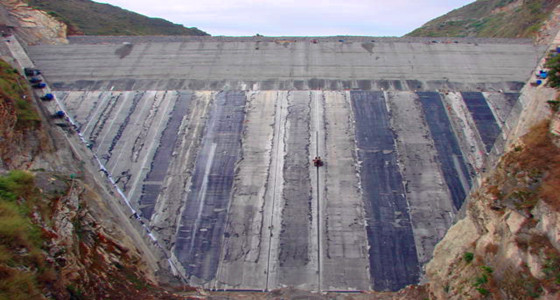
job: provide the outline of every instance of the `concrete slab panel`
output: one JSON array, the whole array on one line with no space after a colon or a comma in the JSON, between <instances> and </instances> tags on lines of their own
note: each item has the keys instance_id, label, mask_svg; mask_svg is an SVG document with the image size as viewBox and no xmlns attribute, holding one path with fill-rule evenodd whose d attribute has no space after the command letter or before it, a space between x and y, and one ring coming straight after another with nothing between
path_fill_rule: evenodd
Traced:
<instances>
[{"instance_id":1,"label":"concrete slab panel","mask_svg":"<svg viewBox=\"0 0 560 300\"><path fill-rule=\"evenodd\" d=\"M432 43L428 40L403 38L399 39L375 38L375 42L367 41L372 48L365 49L362 45L365 37L345 37L352 42L342 43L332 38L324 38L318 43L312 43L310 39L293 38L252 41L248 38L209 38L177 40L173 37L139 39L95 37L72 39L69 45L41 45L29 47L30 55L54 87L60 89L119 89L123 90L158 89L163 90L184 89L199 90L248 89L272 90L285 89L305 90L337 88L347 80L355 81L349 88L367 90L384 89L399 90L408 86L405 82L420 81L429 89L453 89L458 86L474 91L480 88L491 90L518 91L520 86L512 83L524 83L544 51L543 47L535 46L524 40L506 41L502 44L483 39L475 43L468 39L456 39L457 43ZM130 43L129 53L125 56L121 55L123 42Z\"/></svg>"},{"instance_id":2,"label":"concrete slab panel","mask_svg":"<svg viewBox=\"0 0 560 300\"><path fill-rule=\"evenodd\" d=\"M431 258L434 247L445 234L448 228L452 225L456 210L451 200L451 196L439 163L439 156L436 148L418 96L412 92L389 92L387 100L390 110L391 124L397 138L397 145L399 165L405 181L405 188L406 196L409 206L409 211L419 263L425 265Z\"/></svg>"},{"instance_id":3,"label":"concrete slab panel","mask_svg":"<svg viewBox=\"0 0 560 300\"><path fill-rule=\"evenodd\" d=\"M461 92L462 96L465 103L471 114L483 142L485 144L486 152L490 152L500 132L500 128L496 122L494 116L485 99L483 94L479 92Z\"/></svg>"},{"instance_id":4,"label":"concrete slab panel","mask_svg":"<svg viewBox=\"0 0 560 300\"><path fill-rule=\"evenodd\" d=\"M384 92L374 92L352 91L351 96L353 112L356 123L356 140L363 201L366 214L371 279L374 290L397 290L409 284L416 283L419 279L419 265L403 184L403 179L397 164L397 158L395 138L391 130Z\"/></svg>"},{"instance_id":5,"label":"concrete slab panel","mask_svg":"<svg viewBox=\"0 0 560 300\"><path fill-rule=\"evenodd\" d=\"M278 271L278 285L295 286L306 289L316 289L318 284L317 267L317 252L313 251L316 246L316 233L312 229L314 220L313 209L312 183L310 178L311 164L309 159L311 155L309 147L312 139L310 129L311 98L309 92L294 91L288 94L287 111L285 129L284 145L283 188L282 200L283 202L281 230L279 238Z\"/></svg>"},{"instance_id":6,"label":"concrete slab panel","mask_svg":"<svg viewBox=\"0 0 560 300\"><path fill-rule=\"evenodd\" d=\"M487 101L497 123L500 128L504 126L506 121L518 99L520 95L519 93L508 93L484 92L483 95Z\"/></svg>"},{"instance_id":7,"label":"concrete slab panel","mask_svg":"<svg viewBox=\"0 0 560 300\"><path fill-rule=\"evenodd\" d=\"M163 181L167 175L173 152L177 145L179 128L183 120L183 118L187 113L192 97L192 93L187 92L183 92L176 95L178 96L170 115L166 126L163 130L159 143L152 160L150 170L146 176L139 201L139 206L142 207L142 215L147 219L151 219L157 199L162 187Z\"/></svg>"},{"instance_id":8,"label":"concrete slab panel","mask_svg":"<svg viewBox=\"0 0 560 300\"><path fill-rule=\"evenodd\" d=\"M419 92L418 94L422 109L438 154L440 166L448 188L450 192L453 203L456 209L460 208L466 196L471 184L471 180L456 138L451 128L451 124L447 115L439 93L431 92Z\"/></svg>"},{"instance_id":9,"label":"concrete slab panel","mask_svg":"<svg viewBox=\"0 0 560 300\"><path fill-rule=\"evenodd\" d=\"M204 138L197 160L189 193L181 218L173 251L175 255L182 264L188 276L195 282L199 280L205 282L211 280L215 277L221 253L221 248L226 219L231 198L234 178L235 165L239 157L241 148L240 140L245 113L245 94L241 92L223 92L217 94L211 110L205 131Z\"/></svg>"},{"instance_id":10,"label":"concrete slab panel","mask_svg":"<svg viewBox=\"0 0 560 300\"><path fill-rule=\"evenodd\" d=\"M320 169L320 185L325 189L321 199L321 205L320 216L322 216L321 240L322 278L321 283L322 290L369 290L371 286L364 205L362 200L356 155L354 119L352 113L349 92L323 92L318 102L320 106L324 106L321 116L323 126L315 126L322 131L324 137L319 144L319 152L325 160L325 166Z\"/></svg>"},{"instance_id":11,"label":"concrete slab panel","mask_svg":"<svg viewBox=\"0 0 560 300\"><path fill-rule=\"evenodd\" d=\"M208 113L212 106L213 100L215 93L209 92L193 92L190 97L190 103L187 111L182 118L182 123L178 129L176 145L169 160L170 161L167 172L160 189L155 207L154 213L150 221L150 225L157 236L160 243L164 244L167 249L171 249L172 245L175 243L178 221L185 207L192 177L203 136L205 126Z\"/></svg>"},{"instance_id":12,"label":"concrete slab panel","mask_svg":"<svg viewBox=\"0 0 560 300\"><path fill-rule=\"evenodd\" d=\"M448 92L439 95L441 96L454 133L456 137L463 155L467 164L471 178L475 178L475 174L480 171L486 160L485 146L481 139L471 115L468 110L459 92Z\"/></svg>"},{"instance_id":13,"label":"concrete slab panel","mask_svg":"<svg viewBox=\"0 0 560 300\"><path fill-rule=\"evenodd\" d=\"M235 175L233 196L229 210L224 238L222 256L216 280L216 288L239 289L266 289L269 264L269 257L271 233L271 225L264 222L265 214L273 214L270 207L264 203L273 199L267 199L267 189L274 188L275 184L267 181L270 170L272 145L274 133L274 125L277 100L277 92L253 92L247 94L246 113L241 144L242 146L240 157Z\"/></svg>"}]
</instances>

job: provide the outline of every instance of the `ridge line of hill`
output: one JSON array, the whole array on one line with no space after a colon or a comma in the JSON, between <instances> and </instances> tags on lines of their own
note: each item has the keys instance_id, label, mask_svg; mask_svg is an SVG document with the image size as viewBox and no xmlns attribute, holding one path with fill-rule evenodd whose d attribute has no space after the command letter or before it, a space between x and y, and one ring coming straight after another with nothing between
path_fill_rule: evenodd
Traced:
<instances>
[{"instance_id":1,"label":"ridge line of hill","mask_svg":"<svg viewBox=\"0 0 560 300\"><path fill-rule=\"evenodd\" d=\"M89 0L24 0L32 7L44 11L51 16L66 24L68 28L67 35L130 35L134 36L139 35L182 35L205 36L209 34L195 27L185 27L179 24L175 24L162 18L151 18L110 4L93 2Z\"/></svg>"}]
</instances>

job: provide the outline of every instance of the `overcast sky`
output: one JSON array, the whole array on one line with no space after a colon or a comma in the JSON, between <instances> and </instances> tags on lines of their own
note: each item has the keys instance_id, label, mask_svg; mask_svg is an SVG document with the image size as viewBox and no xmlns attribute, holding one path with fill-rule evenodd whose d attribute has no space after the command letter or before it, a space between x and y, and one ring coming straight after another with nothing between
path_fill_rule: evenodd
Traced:
<instances>
[{"instance_id":1,"label":"overcast sky","mask_svg":"<svg viewBox=\"0 0 560 300\"><path fill-rule=\"evenodd\" d=\"M101 3L108 3L152 17L159 17L189 27L196 27L213 35L246 36L258 34L270 36L311 36L344 35L401 36L422 25L429 20L470 3L475 0L228 0L94 0Z\"/></svg>"}]
</instances>

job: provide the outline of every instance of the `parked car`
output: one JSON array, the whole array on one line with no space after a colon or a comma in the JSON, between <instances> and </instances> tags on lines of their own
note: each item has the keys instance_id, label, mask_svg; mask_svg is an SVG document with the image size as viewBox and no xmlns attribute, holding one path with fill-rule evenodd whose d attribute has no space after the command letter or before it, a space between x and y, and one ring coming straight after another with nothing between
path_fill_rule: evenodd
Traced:
<instances>
[{"instance_id":1,"label":"parked car","mask_svg":"<svg viewBox=\"0 0 560 300\"><path fill-rule=\"evenodd\" d=\"M29 68L24 68L24 72L26 76L36 76L41 74L41 71L39 69Z\"/></svg>"}]
</instances>

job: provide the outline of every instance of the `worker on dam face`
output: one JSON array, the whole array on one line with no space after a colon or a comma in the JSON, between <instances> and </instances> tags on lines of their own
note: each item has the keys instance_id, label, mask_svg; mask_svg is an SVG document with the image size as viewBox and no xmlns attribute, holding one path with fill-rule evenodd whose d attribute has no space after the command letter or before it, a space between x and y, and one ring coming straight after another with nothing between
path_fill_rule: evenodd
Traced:
<instances>
[{"instance_id":1,"label":"worker on dam face","mask_svg":"<svg viewBox=\"0 0 560 300\"><path fill-rule=\"evenodd\" d=\"M318 156L313 159L313 163L315 167L320 167L324 165L324 163L321 158L322 157Z\"/></svg>"}]
</instances>

